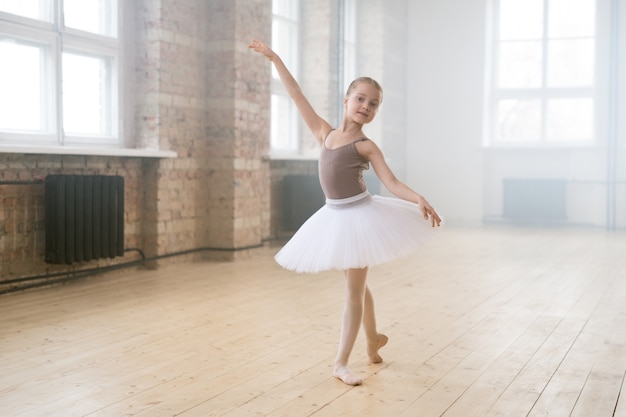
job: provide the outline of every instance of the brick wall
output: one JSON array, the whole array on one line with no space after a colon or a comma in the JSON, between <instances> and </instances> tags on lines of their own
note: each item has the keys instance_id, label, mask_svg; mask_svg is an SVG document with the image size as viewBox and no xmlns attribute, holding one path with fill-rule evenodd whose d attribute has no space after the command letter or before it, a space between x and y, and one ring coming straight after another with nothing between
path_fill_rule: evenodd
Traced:
<instances>
[{"instance_id":1,"label":"brick wall","mask_svg":"<svg viewBox=\"0 0 626 417\"><path fill-rule=\"evenodd\" d=\"M44 217L44 182L36 183L37 179L53 174L92 175L122 175L125 179L125 197L126 201L125 220L125 242L127 247L141 247L142 204L143 200L141 182L142 168L142 160L137 158L119 158L47 155L0 154L0 182L34 182L30 184L0 185L0 282L17 277L58 272L69 269L65 266L46 264L43 260L45 244ZM99 260L86 265L72 266L72 269L101 266L109 264L110 260Z\"/></svg>"},{"instance_id":2,"label":"brick wall","mask_svg":"<svg viewBox=\"0 0 626 417\"><path fill-rule=\"evenodd\" d=\"M125 247L139 247L149 258L197 249L215 248L224 250L195 252L187 256L164 257L150 265L187 261L193 258L233 259L246 254L245 248L261 245L265 240L276 237L280 228L280 182L285 175L298 174L317 175L317 161L271 161L267 158L269 144L270 64L246 48L252 37L271 40L271 0L221 1L189 0L133 0L127 19L134 24L129 37L132 44L126 65L130 73L129 83L132 120L124 120L133 129L126 141L144 147L175 151L179 157L171 159L120 157L0 154L0 181L31 180L51 174L83 174L122 175L125 180ZM43 184L0 185L0 282L17 277L43 274L66 270L67 266L49 265L44 262ZM320 113L334 123L339 113L337 59L338 5L332 0L303 2L304 36L303 87ZM137 252L131 252L123 257L70 266L74 269L89 268L138 259ZM379 8L374 0L367 0L371 7L360 7L363 13L370 9L375 23L383 13L398 15L396 7ZM383 72L384 80L393 78L395 73ZM385 26L397 24L387 16ZM369 59L389 58L378 54ZM404 4L405 0L395 0L393 4ZM397 41L402 35L397 33L392 41ZM388 42L388 37L373 42Z\"/></svg>"},{"instance_id":3,"label":"brick wall","mask_svg":"<svg viewBox=\"0 0 626 417\"><path fill-rule=\"evenodd\" d=\"M338 117L338 106L342 98L342 89L339 85L338 56L339 26L339 3L335 0L318 0L316 1L303 1L301 13L301 67L298 76L302 89L317 112L331 124L336 126L340 121ZM304 123L302 123L303 151L319 150L319 145Z\"/></svg>"},{"instance_id":4,"label":"brick wall","mask_svg":"<svg viewBox=\"0 0 626 417\"><path fill-rule=\"evenodd\" d=\"M192 257L231 259L244 252L237 249L261 245L270 235L270 174L267 156L269 143L269 69L266 62L248 51L247 44L254 37L270 38L271 29L271 0L236 2L209 2L202 0L134 0L131 12L133 48L129 67L135 71L129 84L135 90L131 140L139 146L177 151L178 157L173 159L43 155L0 154L0 181L31 180L51 174L83 174L122 175L125 179L125 247L139 247L149 257L198 249L219 248L227 251L202 251L195 255L164 258L153 264L188 260ZM134 251L123 257L69 266L48 265L44 261L43 184L0 185L0 282L18 277L44 274L70 269L81 269L128 261L139 257Z\"/></svg>"},{"instance_id":5,"label":"brick wall","mask_svg":"<svg viewBox=\"0 0 626 417\"><path fill-rule=\"evenodd\" d=\"M255 36L267 36L271 28L271 1L266 0L239 2L208 2L200 0L137 1L137 20L144 29L138 31L137 70L146 75L138 79L137 134L143 143L158 143L161 149L170 149L178 153L179 158L149 162L148 170L152 172L145 183L153 195L150 217L154 218L144 226L145 245L150 254L158 255L195 248L237 249L259 245L270 235L269 182L269 165L267 161L269 130L269 113L263 103L269 102L269 75L266 64L248 51L247 44ZM209 257L232 258L236 252L208 252Z\"/></svg>"}]
</instances>

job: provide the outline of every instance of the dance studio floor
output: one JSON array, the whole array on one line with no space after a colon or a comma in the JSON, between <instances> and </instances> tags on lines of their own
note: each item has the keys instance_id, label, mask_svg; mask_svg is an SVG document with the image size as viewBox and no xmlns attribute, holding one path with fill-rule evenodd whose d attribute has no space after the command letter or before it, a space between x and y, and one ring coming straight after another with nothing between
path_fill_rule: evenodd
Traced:
<instances>
[{"instance_id":1,"label":"dance studio floor","mask_svg":"<svg viewBox=\"0 0 626 417\"><path fill-rule=\"evenodd\" d=\"M304 276L282 270L271 260L276 247L266 247L231 263L206 262L180 263L153 270L127 270L54 287L0 296L0 416L14 417L131 416L151 417L166 416L199 417L215 416L416 417L529 416L626 417L626 392L623 388L626 368L626 233L584 229L530 229L496 226L479 228L446 228L415 256L371 269L369 281L376 301L379 329L389 336L389 344L381 350L383 364L367 365L363 333L359 337L352 359L352 370L366 377L363 386L349 387L331 377L343 302L343 277L340 271Z\"/></svg>"}]
</instances>

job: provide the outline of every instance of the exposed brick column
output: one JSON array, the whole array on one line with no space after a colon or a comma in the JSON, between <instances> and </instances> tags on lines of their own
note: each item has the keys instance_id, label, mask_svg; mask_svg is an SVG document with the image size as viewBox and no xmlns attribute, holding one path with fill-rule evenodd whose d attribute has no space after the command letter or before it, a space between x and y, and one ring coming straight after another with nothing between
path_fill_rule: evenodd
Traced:
<instances>
[{"instance_id":1,"label":"exposed brick column","mask_svg":"<svg viewBox=\"0 0 626 417\"><path fill-rule=\"evenodd\" d=\"M269 62L250 51L247 46L253 37L269 39L271 27L271 0L211 2L209 12L212 23L208 29L208 40L207 82L209 87L208 110L210 145L210 202L212 215L209 221L210 238L211 244L237 248L260 244L263 239L269 236L270 208L270 195L269 164L266 158L269 147Z\"/></svg>"},{"instance_id":2,"label":"exposed brick column","mask_svg":"<svg viewBox=\"0 0 626 417\"><path fill-rule=\"evenodd\" d=\"M301 40L300 56L301 64L300 73L296 76L305 94L317 112L331 124L336 127L341 120L339 117L338 106L340 102L342 88L339 84L340 79L338 71L338 33L340 4L335 0L317 0L315 1L303 1L301 7ZM303 153L311 153L315 155L319 152L319 146L317 141L304 123L301 123L302 145Z\"/></svg>"},{"instance_id":3,"label":"exposed brick column","mask_svg":"<svg viewBox=\"0 0 626 417\"><path fill-rule=\"evenodd\" d=\"M204 0L140 0L137 6L137 104L136 122L138 138L143 146L156 146L177 151L179 158L146 163L144 173L145 219L143 230L145 249L149 256L207 247L234 249L258 245L270 235L270 193L269 164L266 159L269 143L269 63L248 50L247 43L255 36L269 38L271 29L271 0L208 2ZM217 251L213 257L231 258L234 253Z\"/></svg>"}]
</instances>

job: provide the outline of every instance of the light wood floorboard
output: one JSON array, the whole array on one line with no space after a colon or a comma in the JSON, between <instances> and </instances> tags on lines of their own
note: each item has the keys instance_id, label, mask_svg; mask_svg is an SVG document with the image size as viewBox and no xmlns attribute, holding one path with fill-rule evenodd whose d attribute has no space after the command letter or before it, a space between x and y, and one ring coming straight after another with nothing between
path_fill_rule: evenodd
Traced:
<instances>
[{"instance_id":1,"label":"light wood floorboard","mask_svg":"<svg viewBox=\"0 0 626 417\"><path fill-rule=\"evenodd\" d=\"M364 385L350 388L330 376L338 338L344 286L340 271L309 275L284 271L272 261L276 248L262 248L235 262L199 262L171 265L155 270L131 270L99 276L60 286L0 296L0 416L23 417L79 416L200 417L214 416L331 417L349 416L404 417L561 417L626 417L626 234L622 232L489 226L481 228L446 228L416 255L371 269L369 283L375 298L379 328L391 338L382 352L383 364L368 365L362 333L352 356L352 369L366 377Z\"/></svg>"}]
</instances>

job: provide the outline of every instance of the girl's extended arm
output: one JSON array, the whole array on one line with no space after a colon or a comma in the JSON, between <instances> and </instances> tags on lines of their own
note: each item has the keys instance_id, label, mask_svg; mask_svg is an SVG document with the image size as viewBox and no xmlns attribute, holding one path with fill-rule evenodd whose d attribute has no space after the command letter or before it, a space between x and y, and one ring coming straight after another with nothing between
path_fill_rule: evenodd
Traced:
<instances>
[{"instance_id":1,"label":"girl's extended arm","mask_svg":"<svg viewBox=\"0 0 626 417\"><path fill-rule=\"evenodd\" d=\"M377 176L390 192L400 198L418 204L423 215L426 220L430 220L433 227L440 226L441 218L434 209L423 196L413 190L398 179L388 166L384 159L383 153L373 141L368 140L357 143L357 148L360 154L368 160L369 160Z\"/></svg>"},{"instance_id":2,"label":"girl's extended arm","mask_svg":"<svg viewBox=\"0 0 626 417\"><path fill-rule=\"evenodd\" d=\"M260 53L273 63L287 92L292 99L305 122L320 144L322 143L324 138L331 128L330 124L320 117L304 95L299 85L278 55L261 41L255 39L248 47Z\"/></svg>"}]
</instances>

